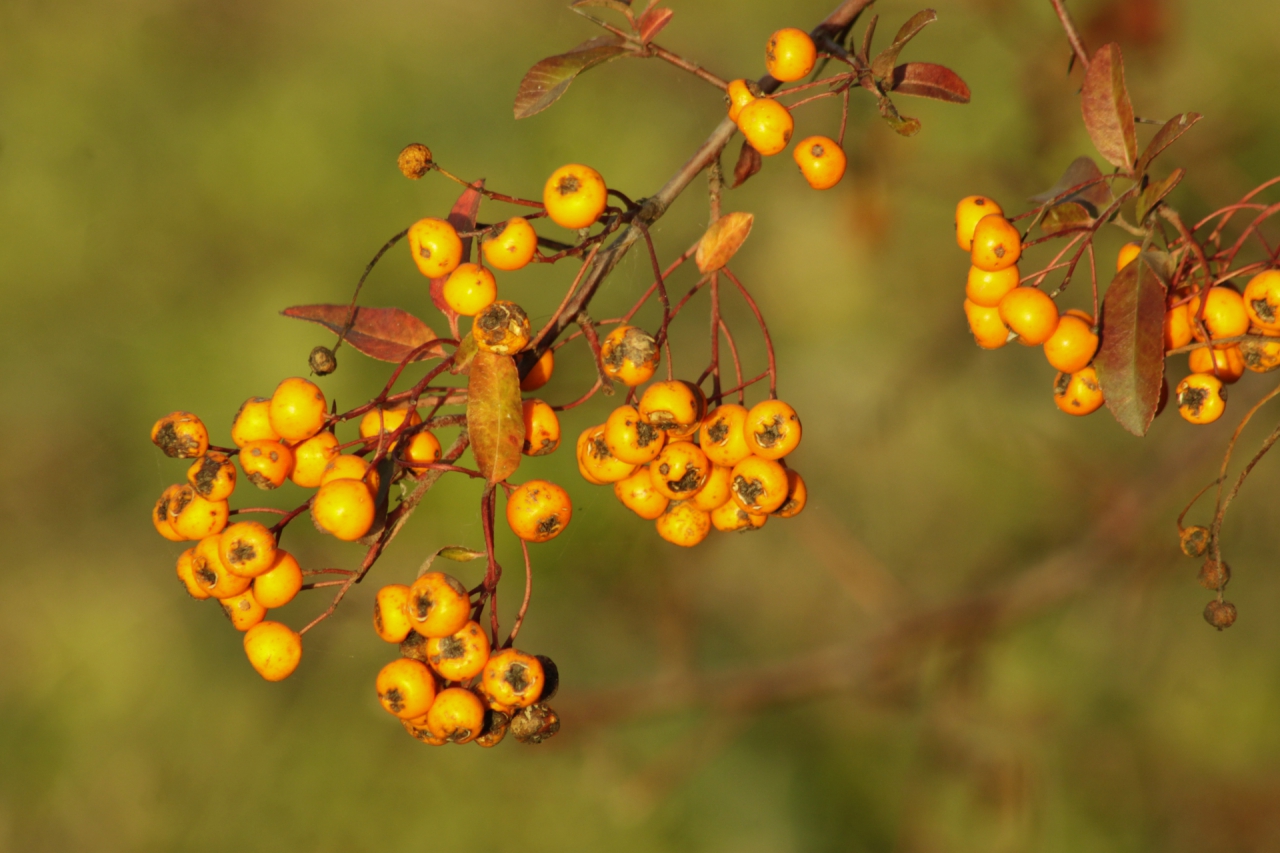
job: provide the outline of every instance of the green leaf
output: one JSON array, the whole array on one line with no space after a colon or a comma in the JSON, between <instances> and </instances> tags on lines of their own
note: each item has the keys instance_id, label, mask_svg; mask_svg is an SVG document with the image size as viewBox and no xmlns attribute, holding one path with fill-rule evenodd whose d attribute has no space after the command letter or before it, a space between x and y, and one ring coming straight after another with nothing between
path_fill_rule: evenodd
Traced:
<instances>
[{"instance_id":1,"label":"green leaf","mask_svg":"<svg viewBox=\"0 0 1280 853\"><path fill-rule=\"evenodd\" d=\"M618 37L611 34L592 39L579 45L566 53L544 59L534 65L522 79L514 103L514 114L516 119L527 118L547 108L562 96L577 75L590 68L629 53Z\"/></svg>"},{"instance_id":2,"label":"green leaf","mask_svg":"<svg viewBox=\"0 0 1280 853\"><path fill-rule=\"evenodd\" d=\"M1181 181L1185 174L1185 169L1179 167L1162 181L1148 182L1139 193L1136 206L1136 215L1137 221L1140 225L1155 208Z\"/></svg>"},{"instance_id":3,"label":"green leaf","mask_svg":"<svg viewBox=\"0 0 1280 853\"><path fill-rule=\"evenodd\" d=\"M876 56L871 63L872 74L879 80L887 81L891 78L900 52L905 45L928 25L937 19L936 11L930 9L925 9L911 17L899 30L893 42Z\"/></svg>"},{"instance_id":4,"label":"green leaf","mask_svg":"<svg viewBox=\"0 0 1280 853\"><path fill-rule=\"evenodd\" d=\"M468 385L467 422L472 450L478 469L491 485L509 478L519 467L525 434L518 371L513 358L485 351L475 353L470 366Z\"/></svg>"},{"instance_id":5,"label":"green leaf","mask_svg":"<svg viewBox=\"0 0 1280 853\"><path fill-rule=\"evenodd\" d=\"M1040 222L1040 227L1045 234L1054 234L1076 228L1087 227L1093 224L1094 220L1084 205L1076 202L1067 202L1050 208Z\"/></svg>"},{"instance_id":6,"label":"green leaf","mask_svg":"<svg viewBox=\"0 0 1280 853\"><path fill-rule=\"evenodd\" d=\"M1100 347L1094 364L1106 404L1119 423L1127 430L1137 436L1145 435L1157 411L1164 380L1164 347L1163 332L1166 290L1145 252L1136 263L1130 263L1117 273L1107 291L1101 311Z\"/></svg>"},{"instance_id":7,"label":"green leaf","mask_svg":"<svg viewBox=\"0 0 1280 853\"><path fill-rule=\"evenodd\" d=\"M1102 47L1094 56L1086 73L1081 94L1081 107L1085 126L1094 145L1106 161L1128 173L1132 170L1138 152L1133 111L1125 83L1122 56L1119 46L1113 43Z\"/></svg>"},{"instance_id":8,"label":"green leaf","mask_svg":"<svg viewBox=\"0 0 1280 853\"><path fill-rule=\"evenodd\" d=\"M461 338L450 372L454 375L468 374L473 359L478 350L474 336L470 332Z\"/></svg>"},{"instance_id":9,"label":"green leaf","mask_svg":"<svg viewBox=\"0 0 1280 853\"><path fill-rule=\"evenodd\" d=\"M881 96L878 100L878 106L880 114L898 134L905 136L914 136L920 129L920 122L914 118L901 116L892 102L888 97Z\"/></svg>"},{"instance_id":10,"label":"green leaf","mask_svg":"<svg viewBox=\"0 0 1280 853\"><path fill-rule=\"evenodd\" d=\"M425 560L417 572L417 577L421 577L430 571L433 563L439 556L457 562L466 562L487 557L486 551L478 551L457 545L450 545L440 549Z\"/></svg>"},{"instance_id":11,"label":"green leaf","mask_svg":"<svg viewBox=\"0 0 1280 853\"><path fill-rule=\"evenodd\" d=\"M1139 158L1135 168L1135 173L1140 175L1146 171L1154 159L1202 118L1201 114L1192 112L1181 114L1166 122L1153 138Z\"/></svg>"}]
</instances>

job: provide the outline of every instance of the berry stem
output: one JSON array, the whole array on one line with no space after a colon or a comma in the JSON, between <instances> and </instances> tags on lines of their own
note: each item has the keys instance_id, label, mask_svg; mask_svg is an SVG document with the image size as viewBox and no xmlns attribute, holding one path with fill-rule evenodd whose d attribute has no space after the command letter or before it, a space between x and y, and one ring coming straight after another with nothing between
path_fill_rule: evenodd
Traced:
<instances>
[{"instance_id":1,"label":"berry stem","mask_svg":"<svg viewBox=\"0 0 1280 853\"><path fill-rule=\"evenodd\" d=\"M765 320L756 303L745 287L731 271L727 265L722 270L727 277L734 283L755 316L760 326L765 345L768 362L768 370L770 399L777 399L776 387L777 383L776 360L771 337Z\"/></svg>"}]
</instances>

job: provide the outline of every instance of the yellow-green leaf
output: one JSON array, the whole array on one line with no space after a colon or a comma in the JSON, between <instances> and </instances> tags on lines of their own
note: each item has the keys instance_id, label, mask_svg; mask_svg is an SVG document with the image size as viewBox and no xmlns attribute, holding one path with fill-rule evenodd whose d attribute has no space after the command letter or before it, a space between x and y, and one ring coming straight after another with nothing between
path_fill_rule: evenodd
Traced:
<instances>
[{"instance_id":1,"label":"yellow-green leaf","mask_svg":"<svg viewBox=\"0 0 1280 853\"><path fill-rule=\"evenodd\" d=\"M472 451L479 470L492 485L508 478L519 466L524 438L524 429L518 371L513 358L480 350L474 356L470 366L468 384L467 421Z\"/></svg>"}]
</instances>

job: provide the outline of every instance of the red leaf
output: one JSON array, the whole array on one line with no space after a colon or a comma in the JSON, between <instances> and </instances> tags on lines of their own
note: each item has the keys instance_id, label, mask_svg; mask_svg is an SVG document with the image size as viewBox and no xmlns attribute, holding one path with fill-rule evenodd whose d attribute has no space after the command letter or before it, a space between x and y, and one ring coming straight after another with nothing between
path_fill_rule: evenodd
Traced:
<instances>
[{"instance_id":1,"label":"red leaf","mask_svg":"<svg viewBox=\"0 0 1280 853\"><path fill-rule=\"evenodd\" d=\"M1134 435L1141 436L1145 434L1157 410L1164 378L1164 346L1163 331L1166 289L1144 256L1138 262L1127 265L1112 279L1101 310L1101 344L1094 363L1106 404L1119 423Z\"/></svg>"},{"instance_id":2,"label":"red leaf","mask_svg":"<svg viewBox=\"0 0 1280 853\"><path fill-rule=\"evenodd\" d=\"M447 218L458 232L463 233L475 230L476 219L482 197L481 191L484 181L480 180L475 182L464 191L456 202ZM458 338L458 316L448 305L443 296L443 288L448 276L430 279L430 294L433 302L439 310L446 315L454 337ZM462 239L462 262L469 262L472 239L468 237Z\"/></svg>"},{"instance_id":3,"label":"red leaf","mask_svg":"<svg viewBox=\"0 0 1280 853\"><path fill-rule=\"evenodd\" d=\"M930 98L951 103L964 104L970 102L970 90L963 80L953 71L945 66L921 62L910 62L896 67L893 72L892 83L892 90L901 94Z\"/></svg>"},{"instance_id":4,"label":"red leaf","mask_svg":"<svg viewBox=\"0 0 1280 853\"><path fill-rule=\"evenodd\" d=\"M616 58L628 52L617 36L605 35L585 42L566 53L544 59L537 63L526 73L519 86L514 105L515 119L527 118L547 108L561 97L578 74L594 66Z\"/></svg>"},{"instance_id":5,"label":"red leaf","mask_svg":"<svg viewBox=\"0 0 1280 853\"><path fill-rule=\"evenodd\" d=\"M1069 165L1059 180L1051 189L1031 197L1030 201L1037 204L1053 201L1064 203L1069 201L1081 203L1093 217L1111 204L1113 199L1109 186L1104 182L1090 183L1104 176L1091 157L1083 156L1078 158ZM1084 184L1090 185L1068 194L1068 191Z\"/></svg>"},{"instance_id":6,"label":"red leaf","mask_svg":"<svg viewBox=\"0 0 1280 853\"><path fill-rule=\"evenodd\" d=\"M1138 174L1142 174L1159 154L1193 126L1202 118L1201 114L1192 112L1181 114L1166 122L1152 139L1138 161L1134 171Z\"/></svg>"},{"instance_id":7,"label":"red leaf","mask_svg":"<svg viewBox=\"0 0 1280 853\"><path fill-rule=\"evenodd\" d=\"M647 44L668 24L674 14L673 10L663 7L657 7L645 12L637 22L636 27L641 42Z\"/></svg>"},{"instance_id":8,"label":"red leaf","mask_svg":"<svg viewBox=\"0 0 1280 853\"><path fill-rule=\"evenodd\" d=\"M736 188L761 170L763 161L760 153L744 139L739 157L734 169L734 180L730 188Z\"/></svg>"},{"instance_id":9,"label":"red leaf","mask_svg":"<svg viewBox=\"0 0 1280 853\"><path fill-rule=\"evenodd\" d=\"M468 384L467 421L472 451L479 471L493 484L503 481L516 471L520 463L525 433L518 372L513 358L479 350L471 360Z\"/></svg>"},{"instance_id":10,"label":"red leaf","mask_svg":"<svg viewBox=\"0 0 1280 853\"><path fill-rule=\"evenodd\" d=\"M373 308L360 306L356 308L355 320L344 340L356 350L378 360L395 363L401 363L416 350L421 349L412 361L443 357L444 353L440 346L423 346L438 337L422 320L398 308ZM285 316L310 321L324 326L336 334L340 334L347 324L349 305L318 304L288 307L281 313Z\"/></svg>"},{"instance_id":11,"label":"red leaf","mask_svg":"<svg viewBox=\"0 0 1280 853\"><path fill-rule=\"evenodd\" d=\"M1138 152L1132 106L1125 85L1122 56L1119 46L1113 43L1105 46L1096 53L1086 73L1081 96L1082 114L1086 128L1096 148L1106 161L1128 173L1132 168Z\"/></svg>"}]
</instances>

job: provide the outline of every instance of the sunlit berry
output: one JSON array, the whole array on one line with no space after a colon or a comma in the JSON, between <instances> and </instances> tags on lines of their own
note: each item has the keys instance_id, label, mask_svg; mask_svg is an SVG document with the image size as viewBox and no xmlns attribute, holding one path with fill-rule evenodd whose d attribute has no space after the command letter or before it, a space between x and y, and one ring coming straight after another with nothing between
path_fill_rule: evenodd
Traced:
<instances>
[{"instance_id":1,"label":"sunlit berry","mask_svg":"<svg viewBox=\"0 0 1280 853\"><path fill-rule=\"evenodd\" d=\"M402 458L409 465L425 465L439 461L442 457L442 449L439 441L433 433L428 430L420 430L414 434L402 452Z\"/></svg>"},{"instance_id":2,"label":"sunlit berry","mask_svg":"<svg viewBox=\"0 0 1280 853\"><path fill-rule=\"evenodd\" d=\"M1246 369L1259 373L1269 372L1280 367L1280 333L1269 333L1259 329L1250 332L1257 332L1258 337L1242 341L1239 345Z\"/></svg>"},{"instance_id":3,"label":"sunlit berry","mask_svg":"<svg viewBox=\"0 0 1280 853\"><path fill-rule=\"evenodd\" d=\"M294 457L289 447L276 440L267 439L249 442L241 448L239 456L241 467L249 481L261 489L274 489L282 485L293 471L294 465Z\"/></svg>"},{"instance_id":4,"label":"sunlit berry","mask_svg":"<svg viewBox=\"0 0 1280 853\"><path fill-rule=\"evenodd\" d=\"M1262 330L1269 332L1280 332L1280 270L1269 269L1252 277L1246 286L1242 297L1245 309L1253 325Z\"/></svg>"},{"instance_id":5,"label":"sunlit berry","mask_svg":"<svg viewBox=\"0 0 1280 853\"><path fill-rule=\"evenodd\" d=\"M220 535L218 544L219 554L223 562L233 573L246 578L254 578L268 571L275 562L277 545L275 535L264 525L256 521L244 521L229 525Z\"/></svg>"},{"instance_id":6,"label":"sunlit berry","mask_svg":"<svg viewBox=\"0 0 1280 853\"><path fill-rule=\"evenodd\" d=\"M525 434L522 451L526 456L542 456L552 453L558 448L561 434L558 417L550 405L539 399L529 399L522 402L522 414L525 430Z\"/></svg>"},{"instance_id":7,"label":"sunlit berry","mask_svg":"<svg viewBox=\"0 0 1280 853\"><path fill-rule=\"evenodd\" d=\"M167 540L176 542L185 541L185 537L173 529L168 513L168 507L172 499L182 488L181 484L168 486L157 500L151 513L153 524L157 532Z\"/></svg>"},{"instance_id":8,"label":"sunlit berry","mask_svg":"<svg viewBox=\"0 0 1280 853\"><path fill-rule=\"evenodd\" d=\"M846 170L847 158L843 151L836 141L824 136L812 136L799 141L793 150L793 157L805 179L812 188L820 190L828 189L840 182Z\"/></svg>"},{"instance_id":9,"label":"sunlit berry","mask_svg":"<svg viewBox=\"0 0 1280 853\"><path fill-rule=\"evenodd\" d=\"M1188 353L1188 363L1191 373L1202 373L1214 375L1225 384L1232 384L1240 379L1245 371L1245 363L1240 346L1235 345L1223 349L1206 346L1197 348Z\"/></svg>"},{"instance_id":10,"label":"sunlit berry","mask_svg":"<svg viewBox=\"0 0 1280 853\"><path fill-rule=\"evenodd\" d=\"M453 743L462 744L472 741L481 732L484 722L484 705L473 691L460 687L453 687L440 691L426 715L427 728L433 736Z\"/></svg>"},{"instance_id":11,"label":"sunlit berry","mask_svg":"<svg viewBox=\"0 0 1280 853\"><path fill-rule=\"evenodd\" d=\"M232 439L236 446L242 448L250 442L264 440L279 440L280 437L271 426L269 413L270 407L270 398L252 397L245 401L235 415L231 430Z\"/></svg>"},{"instance_id":12,"label":"sunlit berry","mask_svg":"<svg viewBox=\"0 0 1280 853\"><path fill-rule=\"evenodd\" d=\"M698 436L700 446L710 461L717 465L731 468L751 454L751 448L747 442L745 428L748 412L745 407L735 404L724 404L711 411L700 423Z\"/></svg>"},{"instance_id":13,"label":"sunlit berry","mask_svg":"<svg viewBox=\"0 0 1280 853\"><path fill-rule=\"evenodd\" d=\"M1209 374L1200 373L1187 376L1178 385L1175 390L1175 396L1182 418L1194 424L1206 424L1217 420L1225 410L1227 391L1221 380Z\"/></svg>"},{"instance_id":14,"label":"sunlit berry","mask_svg":"<svg viewBox=\"0 0 1280 853\"><path fill-rule=\"evenodd\" d=\"M572 230L586 228L595 223L607 205L607 188L602 176L595 170L582 164L567 164L554 171L544 186L543 201L548 216L557 224Z\"/></svg>"},{"instance_id":15,"label":"sunlit berry","mask_svg":"<svg viewBox=\"0 0 1280 853\"><path fill-rule=\"evenodd\" d=\"M521 708L533 704L539 699L545 683L545 676L541 662L535 656L507 647L492 654L484 667L482 682L484 692L493 704L501 709Z\"/></svg>"},{"instance_id":16,"label":"sunlit berry","mask_svg":"<svg viewBox=\"0 0 1280 853\"><path fill-rule=\"evenodd\" d=\"M234 464L226 454L212 451L194 461L187 471L187 481L199 496L209 501L226 501L234 491L236 483L236 470Z\"/></svg>"},{"instance_id":17,"label":"sunlit berry","mask_svg":"<svg viewBox=\"0 0 1280 853\"><path fill-rule=\"evenodd\" d=\"M969 253L972 249L973 237L978 222L983 218L992 214L1003 214L1003 210L998 203L987 197L979 195L974 195L963 198L957 205L955 216L956 238L959 248Z\"/></svg>"},{"instance_id":18,"label":"sunlit berry","mask_svg":"<svg viewBox=\"0 0 1280 853\"><path fill-rule=\"evenodd\" d=\"M254 595L252 587L236 595L226 598L219 599L219 604L235 629L239 631L246 631L262 621L265 617L267 608L258 601Z\"/></svg>"},{"instance_id":19,"label":"sunlit berry","mask_svg":"<svg viewBox=\"0 0 1280 853\"><path fill-rule=\"evenodd\" d=\"M816 61L817 51L812 38L804 31L794 28L784 28L773 33L766 45L766 66L770 75L781 82L791 82L799 80L806 76L812 71Z\"/></svg>"},{"instance_id":20,"label":"sunlit berry","mask_svg":"<svg viewBox=\"0 0 1280 853\"><path fill-rule=\"evenodd\" d=\"M332 481L342 479L352 479L364 481L372 494L376 494L380 485L380 478L376 469L371 467L367 459L351 454L340 454L332 459L325 467L320 480L320 487Z\"/></svg>"},{"instance_id":21,"label":"sunlit berry","mask_svg":"<svg viewBox=\"0 0 1280 853\"><path fill-rule=\"evenodd\" d=\"M523 349L530 339L531 331L528 316L520 306L512 302L501 300L496 300L475 316L471 332L479 349L501 355L513 355Z\"/></svg>"},{"instance_id":22,"label":"sunlit berry","mask_svg":"<svg viewBox=\"0 0 1280 853\"><path fill-rule=\"evenodd\" d=\"M1193 338L1187 303L1174 305L1166 311L1164 323L1164 344L1166 351L1177 349L1189 344Z\"/></svg>"},{"instance_id":23,"label":"sunlit berry","mask_svg":"<svg viewBox=\"0 0 1280 853\"><path fill-rule=\"evenodd\" d=\"M641 385L652 377L660 361L660 352L655 338L647 332L637 327L624 325L613 330L601 343L601 363L606 375L630 387Z\"/></svg>"},{"instance_id":24,"label":"sunlit berry","mask_svg":"<svg viewBox=\"0 0 1280 853\"><path fill-rule=\"evenodd\" d=\"M971 255L972 265L988 271L995 271L1015 265L1021 256L1021 236L1017 229L1001 214L991 214L978 221L973 233Z\"/></svg>"},{"instance_id":25,"label":"sunlit berry","mask_svg":"<svg viewBox=\"0 0 1280 853\"><path fill-rule=\"evenodd\" d=\"M1213 341L1241 336L1247 334L1250 324L1250 315L1246 310L1243 298L1234 290L1225 286L1215 286L1210 289L1206 301L1202 319L1204 327ZM1192 332L1195 340L1206 341L1204 333L1194 319L1200 316L1200 298L1197 294L1188 305L1188 314L1192 321ZM1227 347L1230 343L1220 344L1214 346Z\"/></svg>"},{"instance_id":26,"label":"sunlit berry","mask_svg":"<svg viewBox=\"0 0 1280 853\"><path fill-rule=\"evenodd\" d=\"M1000 348L1006 345L1009 339L1009 330L1001 318L998 307L980 306L966 298L963 305L967 321L976 343L983 349L991 350Z\"/></svg>"},{"instance_id":27,"label":"sunlit berry","mask_svg":"<svg viewBox=\"0 0 1280 853\"><path fill-rule=\"evenodd\" d=\"M776 100L764 96L742 107L736 122L739 129L752 147L764 156L772 156L786 149L794 129L794 121L788 109Z\"/></svg>"},{"instance_id":28,"label":"sunlit berry","mask_svg":"<svg viewBox=\"0 0 1280 853\"><path fill-rule=\"evenodd\" d=\"M1103 405L1104 400L1095 370L1091 365L1073 373L1058 373L1054 381L1053 391L1055 403L1060 410L1068 414L1080 416L1091 414Z\"/></svg>"},{"instance_id":29,"label":"sunlit berry","mask_svg":"<svg viewBox=\"0 0 1280 853\"><path fill-rule=\"evenodd\" d=\"M409 658L399 658L385 665L376 676L376 691L380 703L386 711L403 719L412 719L427 714L436 696L435 676L425 664Z\"/></svg>"},{"instance_id":30,"label":"sunlit berry","mask_svg":"<svg viewBox=\"0 0 1280 853\"><path fill-rule=\"evenodd\" d=\"M731 490L734 500L744 509L750 512L768 514L778 509L786 500L789 491L786 468L779 462L752 455L732 468Z\"/></svg>"},{"instance_id":31,"label":"sunlit berry","mask_svg":"<svg viewBox=\"0 0 1280 853\"><path fill-rule=\"evenodd\" d=\"M1117 273L1135 259L1141 253L1141 244L1134 242L1129 242L1122 246L1117 256L1116 267Z\"/></svg>"},{"instance_id":32,"label":"sunlit berry","mask_svg":"<svg viewBox=\"0 0 1280 853\"><path fill-rule=\"evenodd\" d=\"M197 416L188 412L177 411L163 417L154 424L151 431L151 440L168 456L175 458L196 458L204 455L209 447L207 428Z\"/></svg>"},{"instance_id":33,"label":"sunlit berry","mask_svg":"<svg viewBox=\"0 0 1280 853\"><path fill-rule=\"evenodd\" d=\"M807 503L807 488L805 482L799 473L791 469L787 469L788 485L788 495L782 506L771 514L781 518L791 518L801 513Z\"/></svg>"},{"instance_id":34,"label":"sunlit berry","mask_svg":"<svg viewBox=\"0 0 1280 853\"><path fill-rule=\"evenodd\" d=\"M293 447L294 463L290 478L296 485L306 488L315 488L319 486L326 468L340 453L340 444L333 432L323 431Z\"/></svg>"},{"instance_id":35,"label":"sunlit berry","mask_svg":"<svg viewBox=\"0 0 1280 853\"><path fill-rule=\"evenodd\" d=\"M481 673L490 656L490 640L482 627L476 621L469 621L458 631L446 637L427 638L426 651L429 665L447 681L461 682L468 680Z\"/></svg>"},{"instance_id":36,"label":"sunlit berry","mask_svg":"<svg viewBox=\"0 0 1280 853\"><path fill-rule=\"evenodd\" d=\"M731 500L731 482L732 468L719 465L713 465L702 487L692 497L687 498L691 504L697 508L707 512L711 512Z\"/></svg>"},{"instance_id":37,"label":"sunlit berry","mask_svg":"<svg viewBox=\"0 0 1280 853\"><path fill-rule=\"evenodd\" d=\"M623 505L643 519L653 520L659 517L668 507L671 500L654 488L648 466L641 466L633 474L613 484L614 492Z\"/></svg>"},{"instance_id":38,"label":"sunlit berry","mask_svg":"<svg viewBox=\"0 0 1280 853\"><path fill-rule=\"evenodd\" d=\"M532 392L544 386L550 379L554 371L554 352L548 348L532 365L527 373L521 381L521 390L525 392ZM532 356L532 353L522 354L522 358L526 355Z\"/></svg>"},{"instance_id":39,"label":"sunlit berry","mask_svg":"<svg viewBox=\"0 0 1280 853\"><path fill-rule=\"evenodd\" d=\"M611 455L623 462L633 464L646 464L654 459L661 452L666 440L666 433L643 420L635 406L624 405L616 408L605 422L604 439Z\"/></svg>"},{"instance_id":40,"label":"sunlit berry","mask_svg":"<svg viewBox=\"0 0 1280 853\"><path fill-rule=\"evenodd\" d=\"M1059 313L1055 301L1041 290L1033 287L1017 287L1001 300L998 310L1000 318L1006 326L1019 337L1020 341L1028 345L1040 345L1049 340L1059 325Z\"/></svg>"},{"instance_id":41,"label":"sunlit berry","mask_svg":"<svg viewBox=\"0 0 1280 853\"><path fill-rule=\"evenodd\" d=\"M665 512L656 519L655 527L661 538L673 544L683 547L693 547L703 541L711 530L710 514L695 507L687 501L675 501L670 504Z\"/></svg>"},{"instance_id":42,"label":"sunlit berry","mask_svg":"<svg viewBox=\"0 0 1280 853\"><path fill-rule=\"evenodd\" d=\"M367 534L371 528L376 515L374 496L368 484L359 479L339 478L324 482L312 498L311 515L317 527L343 541L355 541Z\"/></svg>"},{"instance_id":43,"label":"sunlit berry","mask_svg":"<svg viewBox=\"0 0 1280 853\"><path fill-rule=\"evenodd\" d=\"M413 426L421 423L421 418L414 406L408 405L394 405L390 406L375 407L363 415L359 425L359 433L362 438L369 440L371 446L375 446L378 441L382 442L388 452L397 445L396 441L387 445L389 437L406 424Z\"/></svg>"},{"instance_id":44,"label":"sunlit berry","mask_svg":"<svg viewBox=\"0 0 1280 853\"><path fill-rule=\"evenodd\" d=\"M710 513L710 519L713 527L722 532L743 532L758 529L768 521L769 514L748 512L735 502L731 500L716 509Z\"/></svg>"},{"instance_id":45,"label":"sunlit berry","mask_svg":"<svg viewBox=\"0 0 1280 853\"><path fill-rule=\"evenodd\" d=\"M205 599L210 597L209 592L197 583L194 574L194 563L195 547L184 550L176 562L176 574L190 596L196 599Z\"/></svg>"},{"instance_id":46,"label":"sunlit berry","mask_svg":"<svg viewBox=\"0 0 1280 853\"><path fill-rule=\"evenodd\" d=\"M791 406L779 400L765 400L750 409L743 427L746 442L752 453L766 459L780 459L794 450L800 442L802 432L800 419Z\"/></svg>"},{"instance_id":47,"label":"sunlit berry","mask_svg":"<svg viewBox=\"0 0 1280 853\"><path fill-rule=\"evenodd\" d=\"M268 570L254 578L252 587L254 595L258 602L268 609L274 609L288 604L303 587L303 575L297 560L287 551L277 548L271 565Z\"/></svg>"},{"instance_id":48,"label":"sunlit berry","mask_svg":"<svg viewBox=\"0 0 1280 853\"><path fill-rule=\"evenodd\" d=\"M624 462L613 456L604 437L606 425L600 425L586 430L580 435L577 443L576 452L579 469L585 479L597 485L617 482L631 475L636 469L636 464Z\"/></svg>"},{"instance_id":49,"label":"sunlit berry","mask_svg":"<svg viewBox=\"0 0 1280 853\"><path fill-rule=\"evenodd\" d=\"M456 633L470 620L471 606L467 590L456 578L441 572L427 572L415 580L410 589L407 607L410 620L414 631L427 637L446 637Z\"/></svg>"},{"instance_id":50,"label":"sunlit berry","mask_svg":"<svg viewBox=\"0 0 1280 853\"><path fill-rule=\"evenodd\" d=\"M294 672L300 661L302 650L301 636L281 623L272 621L262 621L248 630L244 637L245 652L253 668L265 679L273 682L282 680Z\"/></svg>"},{"instance_id":51,"label":"sunlit berry","mask_svg":"<svg viewBox=\"0 0 1280 853\"><path fill-rule=\"evenodd\" d=\"M1069 313L1060 317L1057 327L1049 338L1044 343L1044 351L1048 361L1056 370L1067 373L1074 373L1082 369L1091 362L1098 348L1099 338L1092 328L1091 318L1086 319L1074 314Z\"/></svg>"},{"instance_id":52,"label":"sunlit berry","mask_svg":"<svg viewBox=\"0 0 1280 853\"><path fill-rule=\"evenodd\" d=\"M192 559L192 573L197 585L211 597L220 599L239 594L250 587L253 579L235 574L227 567L219 552L219 536L215 535L201 540L195 547Z\"/></svg>"},{"instance_id":53,"label":"sunlit berry","mask_svg":"<svg viewBox=\"0 0 1280 853\"><path fill-rule=\"evenodd\" d=\"M446 276L456 268L462 259L462 243L453 225L446 220L428 217L415 222L408 230L407 239L411 254L420 272L428 278L438 278Z\"/></svg>"},{"instance_id":54,"label":"sunlit berry","mask_svg":"<svg viewBox=\"0 0 1280 853\"><path fill-rule=\"evenodd\" d=\"M483 238L481 242L481 248L485 261L493 268L504 271L513 271L523 268L532 260L536 253L538 238L536 232L524 217L513 217L507 221L496 235Z\"/></svg>"},{"instance_id":55,"label":"sunlit berry","mask_svg":"<svg viewBox=\"0 0 1280 853\"><path fill-rule=\"evenodd\" d=\"M373 622L376 634L385 641L393 643L402 643L413 629L408 614L408 606L410 591L408 586L401 584L392 584L381 587L375 596Z\"/></svg>"},{"instance_id":56,"label":"sunlit berry","mask_svg":"<svg viewBox=\"0 0 1280 853\"><path fill-rule=\"evenodd\" d=\"M997 307L1004 296L1018 286L1020 279L1020 273L1017 264L994 271L987 271L975 266L970 267L966 284L966 298L976 305L987 307Z\"/></svg>"},{"instance_id":57,"label":"sunlit berry","mask_svg":"<svg viewBox=\"0 0 1280 853\"><path fill-rule=\"evenodd\" d=\"M209 501L204 499L188 484L183 484L170 497L167 509L169 521L173 531L185 540L197 540L220 533L227 525L229 510L227 500Z\"/></svg>"},{"instance_id":58,"label":"sunlit berry","mask_svg":"<svg viewBox=\"0 0 1280 853\"><path fill-rule=\"evenodd\" d=\"M698 426L706 411L706 399L700 388L692 383L679 380L666 380L651 384L642 395L638 407L641 417L648 423L660 429L681 431Z\"/></svg>"},{"instance_id":59,"label":"sunlit berry","mask_svg":"<svg viewBox=\"0 0 1280 853\"><path fill-rule=\"evenodd\" d=\"M513 532L521 539L531 542L547 542L565 529L572 518L572 503L566 491L559 486L544 480L532 480L518 486L508 498L506 509L507 520Z\"/></svg>"},{"instance_id":60,"label":"sunlit berry","mask_svg":"<svg viewBox=\"0 0 1280 853\"><path fill-rule=\"evenodd\" d=\"M449 275L443 287L442 294L447 305L456 313L463 316L474 316L487 307L496 299L497 291L496 280L491 272L478 264L470 263L462 263Z\"/></svg>"},{"instance_id":61,"label":"sunlit berry","mask_svg":"<svg viewBox=\"0 0 1280 853\"><path fill-rule=\"evenodd\" d=\"M318 386L304 378L294 377L284 380L279 384L270 401L268 413L271 427L281 439L291 444L305 440L317 434L324 425L327 411L326 398Z\"/></svg>"},{"instance_id":62,"label":"sunlit berry","mask_svg":"<svg viewBox=\"0 0 1280 853\"><path fill-rule=\"evenodd\" d=\"M736 122L743 108L748 104L757 99L758 95L758 89L753 89L755 83L742 79L736 79L729 82L726 91L725 99L728 106L728 118L732 121Z\"/></svg>"},{"instance_id":63,"label":"sunlit berry","mask_svg":"<svg viewBox=\"0 0 1280 853\"><path fill-rule=\"evenodd\" d=\"M666 445L649 466L653 486L660 493L672 500L682 500L690 498L704 486L711 472L711 464L700 448L690 442L677 442Z\"/></svg>"}]
</instances>

